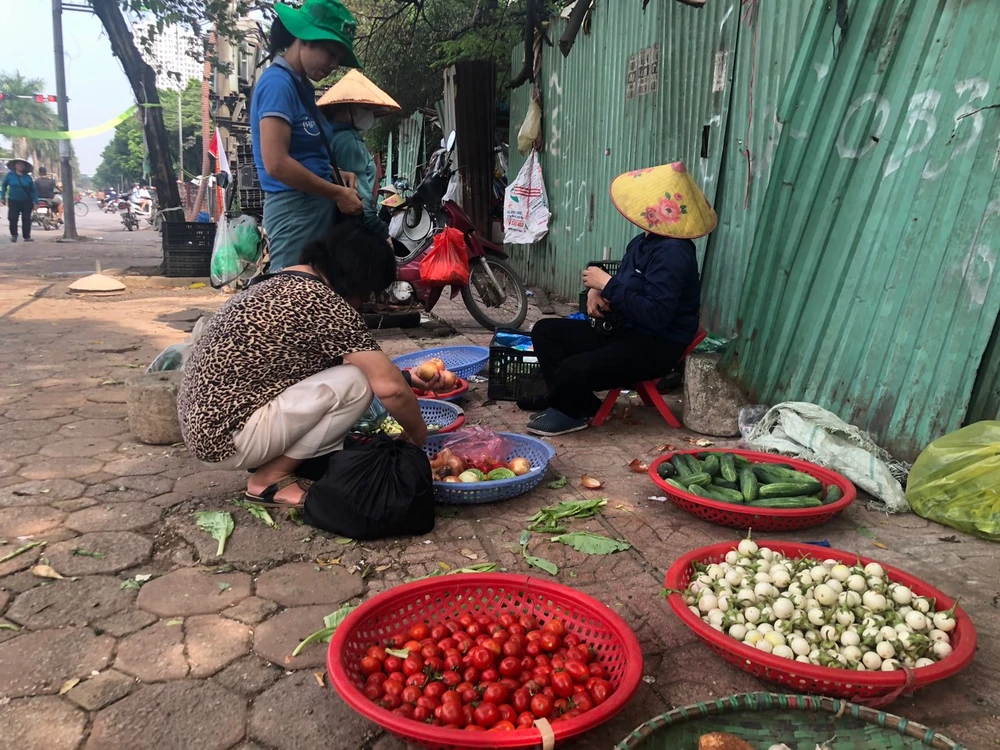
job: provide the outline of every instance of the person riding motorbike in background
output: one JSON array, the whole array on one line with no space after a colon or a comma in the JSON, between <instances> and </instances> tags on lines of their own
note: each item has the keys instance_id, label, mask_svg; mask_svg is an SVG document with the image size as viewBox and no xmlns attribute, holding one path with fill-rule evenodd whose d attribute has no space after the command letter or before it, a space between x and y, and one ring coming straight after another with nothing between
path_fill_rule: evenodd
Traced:
<instances>
[{"instance_id":1,"label":"person riding motorbike in background","mask_svg":"<svg viewBox=\"0 0 1000 750\"><path fill-rule=\"evenodd\" d=\"M30 173L34 167L29 161L15 157L7 162L8 171L0 184L0 204L7 204L11 241L16 243L18 236L18 219L21 218L22 231L25 242L32 242L31 233L33 207L39 202L35 184Z\"/></svg>"},{"instance_id":2,"label":"person riding motorbike in background","mask_svg":"<svg viewBox=\"0 0 1000 750\"><path fill-rule=\"evenodd\" d=\"M296 263L301 250L309 241L326 236L335 225L336 211L354 216L362 213L363 205L356 189L356 176L346 170L334 175L328 143L330 134L316 105L313 81L323 80L340 66L360 67L352 48L357 25L350 12L337 0L305 0L300 9L280 2L274 6L277 17L269 31L268 48L275 61L259 78L253 94L251 108L251 132L254 160L262 190L266 193L263 221L270 243L270 271L276 271ZM334 177L340 177L342 184L335 184Z\"/></svg>"},{"instance_id":3,"label":"person riding motorbike in background","mask_svg":"<svg viewBox=\"0 0 1000 750\"><path fill-rule=\"evenodd\" d=\"M357 70L350 70L344 77L327 91L318 102L321 111L331 125L333 131L329 142L334 164L339 168L350 171L357 176L357 188L364 206L362 217L365 226L383 238L388 238L388 223L379 217L379 209L375 202L377 171L374 159L364 141L364 134L372 127L376 118L401 109L397 102Z\"/></svg>"},{"instance_id":4,"label":"person riding motorbike in background","mask_svg":"<svg viewBox=\"0 0 1000 750\"><path fill-rule=\"evenodd\" d=\"M35 184L39 200L46 200L56 213L57 219L62 220L62 205L63 203L61 195L56 192L62 188L54 179L48 176L46 167L40 166L38 170L38 178L35 182Z\"/></svg>"}]
</instances>

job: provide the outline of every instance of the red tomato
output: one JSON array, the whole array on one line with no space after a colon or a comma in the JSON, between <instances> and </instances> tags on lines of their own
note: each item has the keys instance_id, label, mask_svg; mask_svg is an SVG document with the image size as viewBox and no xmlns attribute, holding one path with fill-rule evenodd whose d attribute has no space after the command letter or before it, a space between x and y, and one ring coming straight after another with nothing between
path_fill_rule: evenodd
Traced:
<instances>
[{"instance_id":1,"label":"red tomato","mask_svg":"<svg viewBox=\"0 0 1000 750\"><path fill-rule=\"evenodd\" d=\"M424 623L416 623L409 630L409 637L413 640L419 641L430 636L430 629L428 625Z\"/></svg>"},{"instance_id":2,"label":"red tomato","mask_svg":"<svg viewBox=\"0 0 1000 750\"><path fill-rule=\"evenodd\" d=\"M541 691L543 686L534 679L529 680L524 682L522 687L528 691L531 696Z\"/></svg>"},{"instance_id":3,"label":"red tomato","mask_svg":"<svg viewBox=\"0 0 1000 750\"><path fill-rule=\"evenodd\" d=\"M560 716L564 713L570 709L569 701L565 698L558 698L553 705L553 710L556 716Z\"/></svg>"},{"instance_id":4,"label":"red tomato","mask_svg":"<svg viewBox=\"0 0 1000 750\"><path fill-rule=\"evenodd\" d=\"M531 728L534 726L535 718L533 714L529 711L524 711L519 714L517 718L517 727L522 729Z\"/></svg>"},{"instance_id":5,"label":"red tomato","mask_svg":"<svg viewBox=\"0 0 1000 750\"><path fill-rule=\"evenodd\" d=\"M360 661L360 669L362 673L367 676L382 671L382 663L373 657L365 656Z\"/></svg>"},{"instance_id":6,"label":"red tomato","mask_svg":"<svg viewBox=\"0 0 1000 750\"><path fill-rule=\"evenodd\" d=\"M539 640L540 645L543 651L550 653L557 651L561 645L561 636L551 631L544 632Z\"/></svg>"},{"instance_id":7,"label":"red tomato","mask_svg":"<svg viewBox=\"0 0 1000 750\"><path fill-rule=\"evenodd\" d=\"M540 642L538 639L533 639L528 641L524 647L524 652L531 657L536 657L542 653Z\"/></svg>"},{"instance_id":8,"label":"red tomato","mask_svg":"<svg viewBox=\"0 0 1000 750\"><path fill-rule=\"evenodd\" d=\"M451 634L455 634L464 628L459 621L448 621L445 625L448 630Z\"/></svg>"},{"instance_id":9,"label":"red tomato","mask_svg":"<svg viewBox=\"0 0 1000 750\"><path fill-rule=\"evenodd\" d=\"M509 632L502 628L497 628L492 634L492 639L502 646L505 643L509 640L511 636Z\"/></svg>"},{"instance_id":10,"label":"red tomato","mask_svg":"<svg viewBox=\"0 0 1000 750\"><path fill-rule=\"evenodd\" d=\"M565 672L577 683L584 683L590 676L589 670L583 662L577 661L567 661L565 665Z\"/></svg>"},{"instance_id":11,"label":"red tomato","mask_svg":"<svg viewBox=\"0 0 1000 750\"><path fill-rule=\"evenodd\" d=\"M469 636L474 638L482 634L483 634L482 626L477 622L473 622L465 628L465 631Z\"/></svg>"},{"instance_id":12,"label":"red tomato","mask_svg":"<svg viewBox=\"0 0 1000 750\"><path fill-rule=\"evenodd\" d=\"M403 705L399 696L387 694L381 699L380 704L384 707L391 710L398 708Z\"/></svg>"},{"instance_id":13,"label":"red tomato","mask_svg":"<svg viewBox=\"0 0 1000 750\"><path fill-rule=\"evenodd\" d=\"M450 632L446 626L442 624L438 624L430 629L430 637L437 641L439 641L449 636Z\"/></svg>"},{"instance_id":14,"label":"red tomato","mask_svg":"<svg viewBox=\"0 0 1000 750\"><path fill-rule=\"evenodd\" d=\"M537 667L536 669L532 674L532 680L542 688L549 686L551 682L551 674L547 671L540 672Z\"/></svg>"},{"instance_id":15,"label":"red tomato","mask_svg":"<svg viewBox=\"0 0 1000 750\"><path fill-rule=\"evenodd\" d=\"M539 640L541 637L542 631L538 630L532 630L528 631L524 637L526 641L532 641Z\"/></svg>"},{"instance_id":16,"label":"red tomato","mask_svg":"<svg viewBox=\"0 0 1000 750\"><path fill-rule=\"evenodd\" d=\"M414 708L412 716L413 720L421 722L426 722L432 715L432 711L424 706L418 706Z\"/></svg>"},{"instance_id":17,"label":"red tomato","mask_svg":"<svg viewBox=\"0 0 1000 750\"><path fill-rule=\"evenodd\" d=\"M547 718L552 714L553 708L553 700L549 697L543 694L538 694L533 697L531 701L530 708L533 715L537 718Z\"/></svg>"},{"instance_id":18,"label":"red tomato","mask_svg":"<svg viewBox=\"0 0 1000 750\"><path fill-rule=\"evenodd\" d=\"M424 661L418 654L412 654L404 660L402 670L405 675L410 676L421 672L424 668Z\"/></svg>"},{"instance_id":19,"label":"red tomato","mask_svg":"<svg viewBox=\"0 0 1000 750\"><path fill-rule=\"evenodd\" d=\"M443 682L437 681L428 683L424 690L424 695L430 697L440 699L443 694L447 691L447 687Z\"/></svg>"},{"instance_id":20,"label":"red tomato","mask_svg":"<svg viewBox=\"0 0 1000 750\"><path fill-rule=\"evenodd\" d=\"M514 617L508 613L504 613L497 618L497 622L500 626L504 628L509 629L511 625L515 623L516 621Z\"/></svg>"},{"instance_id":21,"label":"red tomato","mask_svg":"<svg viewBox=\"0 0 1000 750\"><path fill-rule=\"evenodd\" d=\"M368 676L366 680L366 685L371 685L375 684L380 685L385 682L388 678L386 674L382 672L377 672Z\"/></svg>"},{"instance_id":22,"label":"red tomato","mask_svg":"<svg viewBox=\"0 0 1000 750\"><path fill-rule=\"evenodd\" d=\"M406 686L401 682L396 680L390 679L383 684L383 688L386 694L389 695L400 696Z\"/></svg>"},{"instance_id":23,"label":"red tomato","mask_svg":"<svg viewBox=\"0 0 1000 750\"><path fill-rule=\"evenodd\" d=\"M374 658L380 661L380 662L384 662L387 657L386 651L383 647L377 646L371 646L366 655L370 657Z\"/></svg>"},{"instance_id":24,"label":"red tomato","mask_svg":"<svg viewBox=\"0 0 1000 750\"><path fill-rule=\"evenodd\" d=\"M364 690L364 693L367 698L372 701L377 701L385 695L385 690L381 685L377 684L373 685L367 685Z\"/></svg>"},{"instance_id":25,"label":"red tomato","mask_svg":"<svg viewBox=\"0 0 1000 750\"><path fill-rule=\"evenodd\" d=\"M488 731L482 727L475 724L470 724L465 727L465 731L476 732L483 732Z\"/></svg>"},{"instance_id":26,"label":"red tomato","mask_svg":"<svg viewBox=\"0 0 1000 750\"><path fill-rule=\"evenodd\" d=\"M522 713L528 710L530 706L531 696L529 692L524 688L514 691L511 697L512 706L517 712Z\"/></svg>"},{"instance_id":27,"label":"red tomato","mask_svg":"<svg viewBox=\"0 0 1000 750\"><path fill-rule=\"evenodd\" d=\"M480 671L474 667L470 666L463 671L462 676L464 682L468 682L474 684L478 683L480 680Z\"/></svg>"},{"instance_id":28,"label":"red tomato","mask_svg":"<svg viewBox=\"0 0 1000 750\"><path fill-rule=\"evenodd\" d=\"M456 640L450 637L445 637L447 638L440 639L437 644L440 649L447 655L450 650L457 649L457 644Z\"/></svg>"},{"instance_id":29,"label":"red tomato","mask_svg":"<svg viewBox=\"0 0 1000 750\"><path fill-rule=\"evenodd\" d=\"M415 704L422 695L422 691L419 687L413 686L406 686L403 690L400 696L403 702L411 704Z\"/></svg>"},{"instance_id":30,"label":"red tomato","mask_svg":"<svg viewBox=\"0 0 1000 750\"><path fill-rule=\"evenodd\" d=\"M480 700L480 695L478 691L473 688L468 688L460 692L463 704L470 704Z\"/></svg>"},{"instance_id":31,"label":"red tomato","mask_svg":"<svg viewBox=\"0 0 1000 750\"><path fill-rule=\"evenodd\" d=\"M461 697L459 693L455 690L447 690L441 697L442 704L449 702L456 702L461 704Z\"/></svg>"},{"instance_id":32,"label":"red tomato","mask_svg":"<svg viewBox=\"0 0 1000 750\"><path fill-rule=\"evenodd\" d=\"M517 713L513 707L509 703L505 703L498 706L502 721L516 722Z\"/></svg>"},{"instance_id":33,"label":"red tomato","mask_svg":"<svg viewBox=\"0 0 1000 750\"><path fill-rule=\"evenodd\" d=\"M488 638L481 644L483 648L490 652L494 658L499 657L502 653L502 645L492 638Z\"/></svg>"},{"instance_id":34,"label":"red tomato","mask_svg":"<svg viewBox=\"0 0 1000 750\"><path fill-rule=\"evenodd\" d=\"M466 723L466 719L461 702L448 701L442 704L439 717L443 724L453 727L460 728L464 727Z\"/></svg>"},{"instance_id":35,"label":"red tomato","mask_svg":"<svg viewBox=\"0 0 1000 750\"><path fill-rule=\"evenodd\" d=\"M395 681L403 685L405 684L407 678L405 674L401 671L394 671L388 675L388 681Z\"/></svg>"},{"instance_id":36,"label":"red tomato","mask_svg":"<svg viewBox=\"0 0 1000 750\"><path fill-rule=\"evenodd\" d=\"M489 683L483 694L483 701L492 703L498 706L508 701L509 693L508 689L498 683Z\"/></svg>"},{"instance_id":37,"label":"red tomato","mask_svg":"<svg viewBox=\"0 0 1000 750\"><path fill-rule=\"evenodd\" d=\"M480 670L485 670L491 667L494 661L492 653L482 646L477 646L471 650L469 654L472 666Z\"/></svg>"},{"instance_id":38,"label":"red tomato","mask_svg":"<svg viewBox=\"0 0 1000 750\"><path fill-rule=\"evenodd\" d=\"M571 708L560 716L558 720L563 721L567 721L577 717L582 713L579 709Z\"/></svg>"},{"instance_id":39,"label":"red tomato","mask_svg":"<svg viewBox=\"0 0 1000 750\"><path fill-rule=\"evenodd\" d=\"M606 701L613 691L611 684L607 680L601 679L597 679L589 689L590 694L593 699L594 703L598 706L602 704Z\"/></svg>"},{"instance_id":40,"label":"red tomato","mask_svg":"<svg viewBox=\"0 0 1000 750\"><path fill-rule=\"evenodd\" d=\"M447 670L455 670L462 665L462 657L458 655L447 656L444 660L444 665Z\"/></svg>"},{"instance_id":41,"label":"red tomato","mask_svg":"<svg viewBox=\"0 0 1000 750\"><path fill-rule=\"evenodd\" d=\"M546 654L541 654L535 657L536 666L550 666L551 662L550 657Z\"/></svg>"},{"instance_id":42,"label":"red tomato","mask_svg":"<svg viewBox=\"0 0 1000 750\"><path fill-rule=\"evenodd\" d=\"M527 631L520 623L516 622L508 627L508 629L512 636L516 635L517 636L524 637Z\"/></svg>"},{"instance_id":43,"label":"red tomato","mask_svg":"<svg viewBox=\"0 0 1000 750\"><path fill-rule=\"evenodd\" d=\"M390 674L394 672L401 672L402 668L403 660L395 656L388 656L383 666L386 673Z\"/></svg>"},{"instance_id":44,"label":"red tomato","mask_svg":"<svg viewBox=\"0 0 1000 750\"><path fill-rule=\"evenodd\" d=\"M442 673L442 681L446 687L452 688L455 687L462 682L461 675L454 671L449 670Z\"/></svg>"},{"instance_id":45,"label":"red tomato","mask_svg":"<svg viewBox=\"0 0 1000 750\"><path fill-rule=\"evenodd\" d=\"M589 693L585 691L574 693L572 700L574 707L582 713L592 710L594 708L595 704Z\"/></svg>"},{"instance_id":46,"label":"red tomato","mask_svg":"<svg viewBox=\"0 0 1000 750\"><path fill-rule=\"evenodd\" d=\"M581 642L580 638L577 634L573 633L567 633L564 638L564 642L567 647L572 648L579 645Z\"/></svg>"},{"instance_id":47,"label":"red tomato","mask_svg":"<svg viewBox=\"0 0 1000 750\"><path fill-rule=\"evenodd\" d=\"M457 686L456 687L456 692L461 693L467 689L473 689L474 687L473 683L466 681L464 681Z\"/></svg>"},{"instance_id":48,"label":"red tomato","mask_svg":"<svg viewBox=\"0 0 1000 750\"><path fill-rule=\"evenodd\" d=\"M526 656L521 659L521 666L523 671L530 671L534 669L537 664L537 662L535 658L528 656Z\"/></svg>"},{"instance_id":49,"label":"red tomato","mask_svg":"<svg viewBox=\"0 0 1000 750\"><path fill-rule=\"evenodd\" d=\"M562 671L558 671L553 673L551 678L553 691L561 698L569 698L573 693L573 680L569 673Z\"/></svg>"},{"instance_id":50,"label":"red tomato","mask_svg":"<svg viewBox=\"0 0 1000 750\"><path fill-rule=\"evenodd\" d=\"M406 686L415 686L422 689L428 682L428 677L426 673L421 672L411 675L406 678Z\"/></svg>"},{"instance_id":51,"label":"red tomato","mask_svg":"<svg viewBox=\"0 0 1000 750\"><path fill-rule=\"evenodd\" d=\"M505 687L511 693L521 687L521 683L517 680L512 678L502 678L499 682L499 684Z\"/></svg>"},{"instance_id":52,"label":"red tomato","mask_svg":"<svg viewBox=\"0 0 1000 750\"><path fill-rule=\"evenodd\" d=\"M484 702L477 706L473 712L474 720L477 725L488 729L500 720L500 713L498 707L492 703Z\"/></svg>"},{"instance_id":53,"label":"red tomato","mask_svg":"<svg viewBox=\"0 0 1000 750\"><path fill-rule=\"evenodd\" d=\"M481 681L486 683L491 682L495 682L499 680L499 674L497 670L491 667L490 669L483 670L480 677Z\"/></svg>"},{"instance_id":54,"label":"red tomato","mask_svg":"<svg viewBox=\"0 0 1000 750\"><path fill-rule=\"evenodd\" d=\"M566 632L564 624L559 619L552 619L543 626L542 630L546 632L550 632L560 636L561 638Z\"/></svg>"},{"instance_id":55,"label":"red tomato","mask_svg":"<svg viewBox=\"0 0 1000 750\"><path fill-rule=\"evenodd\" d=\"M462 628L466 628L476 620L473 615L469 613L465 613L459 617L458 621Z\"/></svg>"},{"instance_id":56,"label":"red tomato","mask_svg":"<svg viewBox=\"0 0 1000 750\"><path fill-rule=\"evenodd\" d=\"M588 665L589 672L592 677L603 678L605 677L605 671L603 665L596 662L593 662Z\"/></svg>"},{"instance_id":57,"label":"red tomato","mask_svg":"<svg viewBox=\"0 0 1000 750\"><path fill-rule=\"evenodd\" d=\"M409 719L413 718L414 709L412 705L408 704L403 704L391 710L393 713L404 717Z\"/></svg>"},{"instance_id":58,"label":"red tomato","mask_svg":"<svg viewBox=\"0 0 1000 750\"><path fill-rule=\"evenodd\" d=\"M519 625L527 631L537 630L538 626L537 620L532 615L522 615L519 619Z\"/></svg>"},{"instance_id":59,"label":"red tomato","mask_svg":"<svg viewBox=\"0 0 1000 750\"><path fill-rule=\"evenodd\" d=\"M419 652L422 646L418 640L411 639L406 641L402 647L409 652Z\"/></svg>"},{"instance_id":60,"label":"red tomato","mask_svg":"<svg viewBox=\"0 0 1000 750\"><path fill-rule=\"evenodd\" d=\"M524 653L523 645L519 637L515 636L503 644L502 649L503 655L507 657L521 657Z\"/></svg>"},{"instance_id":61,"label":"red tomato","mask_svg":"<svg viewBox=\"0 0 1000 750\"><path fill-rule=\"evenodd\" d=\"M516 727L515 727L514 723L508 720L502 720L495 723L489 731L514 731Z\"/></svg>"},{"instance_id":62,"label":"red tomato","mask_svg":"<svg viewBox=\"0 0 1000 750\"><path fill-rule=\"evenodd\" d=\"M494 621L491 615L484 613L477 618L478 624L483 627L486 628L494 624Z\"/></svg>"},{"instance_id":63,"label":"red tomato","mask_svg":"<svg viewBox=\"0 0 1000 750\"><path fill-rule=\"evenodd\" d=\"M436 645L428 645L422 647L420 654L424 659L439 658L443 657L443 651Z\"/></svg>"},{"instance_id":64,"label":"red tomato","mask_svg":"<svg viewBox=\"0 0 1000 750\"><path fill-rule=\"evenodd\" d=\"M431 698L425 695L417 699L416 704L419 707L423 707L432 712L436 708L442 704L438 698Z\"/></svg>"},{"instance_id":65,"label":"red tomato","mask_svg":"<svg viewBox=\"0 0 1000 750\"><path fill-rule=\"evenodd\" d=\"M425 660L425 668L431 672L438 673L445 671L445 663L443 659L433 657Z\"/></svg>"},{"instance_id":66,"label":"red tomato","mask_svg":"<svg viewBox=\"0 0 1000 750\"><path fill-rule=\"evenodd\" d=\"M558 654L557 654L552 657L552 659L550 663L554 671L555 670L560 670L564 668L565 662L564 658Z\"/></svg>"},{"instance_id":67,"label":"red tomato","mask_svg":"<svg viewBox=\"0 0 1000 750\"><path fill-rule=\"evenodd\" d=\"M392 637L391 642L393 647L398 649L404 646L408 639L405 633L399 633Z\"/></svg>"}]
</instances>

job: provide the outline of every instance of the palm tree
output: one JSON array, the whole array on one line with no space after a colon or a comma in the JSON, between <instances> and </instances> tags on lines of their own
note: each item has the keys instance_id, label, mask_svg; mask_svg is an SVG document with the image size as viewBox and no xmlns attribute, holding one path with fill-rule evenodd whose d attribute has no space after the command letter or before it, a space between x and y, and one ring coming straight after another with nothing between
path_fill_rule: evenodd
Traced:
<instances>
[{"instance_id":1,"label":"palm tree","mask_svg":"<svg viewBox=\"0 0 1000 750\"><path fill-rule=\"evenodd\" d=\"M43 130L57 130L61 128L59 119L47 104L37 102L33 99L19 98L21 96L30 96L41 91L44 86L44 80L36 78L25 78L18 70L11 74L0 71L0 91L5 95L0 105L0 125ZM46 139L14 138L12 144L14 153L46 164L57 169L59 161L59 150L57 141Z\"/></svg>"}]
</instances>

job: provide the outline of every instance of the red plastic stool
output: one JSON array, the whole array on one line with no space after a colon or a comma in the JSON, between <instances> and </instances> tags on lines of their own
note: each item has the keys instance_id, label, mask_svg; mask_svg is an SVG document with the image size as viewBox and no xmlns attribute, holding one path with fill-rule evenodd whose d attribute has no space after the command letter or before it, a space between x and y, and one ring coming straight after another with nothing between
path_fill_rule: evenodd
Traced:
<instances>
[{"instance_id":1,"label":"red plastic stool","mask_svg":"<svg viewBox=\"0 0 1000 750\"><path fill-rule=\"evenodd\" d=\"M641 382L631 388L637 392L645 405L655 407L660 414L669 425L674 428L681 428L680 422L665 402L656 388L659 378ZM610 390L598 412L591 420L591 424L597 427L602 426L610 415L623 388L616 388ZM679 361L683 361L707 336L707 332L700 327L695 337Z\"/></svg>"}]
</instances>

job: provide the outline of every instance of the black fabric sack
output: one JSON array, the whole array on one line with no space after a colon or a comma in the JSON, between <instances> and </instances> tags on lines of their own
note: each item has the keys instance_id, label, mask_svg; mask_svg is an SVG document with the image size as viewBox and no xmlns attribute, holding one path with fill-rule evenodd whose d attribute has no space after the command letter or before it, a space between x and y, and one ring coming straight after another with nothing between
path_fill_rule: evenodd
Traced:
<instances>
[{"instance_id":1,"label":"black fabric sack","mask_svg":"<svg viewBox=\"0 0 1000 750\"><path fill-rule=\"evenodd\" d=\"M433 481L429 460L422 450L411 443L379 435L369 439L348 438L343 449L330 455L324 474L312 486L305 496L304 519L309 525L353 539L366 540L395 536L408 536L424 534L432 530L435 523Z\"/></svg>"}]
</instances>

